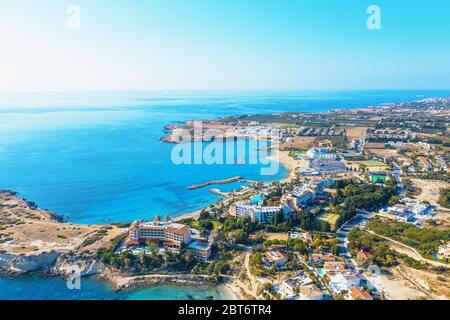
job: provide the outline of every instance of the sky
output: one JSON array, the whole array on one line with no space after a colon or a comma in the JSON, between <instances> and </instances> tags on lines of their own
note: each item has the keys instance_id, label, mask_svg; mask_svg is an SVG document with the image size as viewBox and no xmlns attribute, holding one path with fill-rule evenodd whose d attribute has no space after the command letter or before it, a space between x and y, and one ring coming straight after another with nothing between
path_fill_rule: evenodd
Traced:
<instances>
[{"instance_id":1,"label":"sky","mask_svg":"<svg viewBox=\"0 0 450 320\"><path fill-rule=\"evenodd\" d=\"M406 89L450 89L450 0L341 0L135 0L0 0L0 92L116 91L143 90L319 90ZM381 30L370 30L367 26L369 5L377 5L380 9ZM67 27L75 15L67 11L72 4L80 9L80 29Z\"/></svg>"}]
</instances>

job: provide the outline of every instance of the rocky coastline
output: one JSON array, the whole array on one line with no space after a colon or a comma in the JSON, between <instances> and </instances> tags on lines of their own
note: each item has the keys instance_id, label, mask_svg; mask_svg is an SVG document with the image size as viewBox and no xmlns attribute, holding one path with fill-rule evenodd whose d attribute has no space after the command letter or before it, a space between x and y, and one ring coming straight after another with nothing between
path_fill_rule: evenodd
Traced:
<instances>
[{"instance_id":1,"label":"rocky coastline","mask_svg":"<svg viewBox=\"0 0 450 320\"><path fill-rule=\"evenodd\" d=\"M15 276L30 274L38 274L44 276L61 278L66 279L75 272L82 277L94 276L100 281L106 282L116 291L134 289L149 286L159 286L163 285L178 286L219 286L214 277L181 273L160 273L139 275L123 273L105 266L96 256L96 252L101 248L110 245L110 238L95 244L85 245L86 241L99 230L106 230L104 226L88 226L70 224L62 221L59 215L40 209L36 203L19 198L17 192L3 189L0 194L0 275ZM18 222L26 226L30 219L44 229L34 234L29 232L27 236L17 236L13 239L2 239L2 232L8 231L8 223L14 213L14 220L13 228ZM55 236L61 243L51 242L55 238L45 239L49 242L43 242L42 238L48 238L54 230L62 230L69 227L85 231L81 228L88 228L85 235L74 241L66 234L65 238L60 234ZM39 248L30 246L39 241ZM117 230L113 229L111 232L115 235ZM36 229L33 225L31 229Z\"/></svg>"}]
</instances>

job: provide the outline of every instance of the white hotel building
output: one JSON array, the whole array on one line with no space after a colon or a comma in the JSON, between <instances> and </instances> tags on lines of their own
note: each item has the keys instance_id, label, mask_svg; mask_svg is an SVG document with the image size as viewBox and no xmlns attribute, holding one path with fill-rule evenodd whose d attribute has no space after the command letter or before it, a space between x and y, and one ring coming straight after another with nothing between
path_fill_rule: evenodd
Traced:
<instances>
[{"instance_id":1,"label":"white hotel building","mask_svg":"<svg viewBox=\"0 0 450 320\"><path fill-rule=\"evenodd\" d=\"M297 206L303 206L307 204L309 202L314 200L317 192L318 186L314 184L305 184L304 186L298 187L293 190L291 195L297 199L296 204L297 202Z\"/></svg>"},{"instance_id":2,"label":"white hotel building","mask_svg":"<svg viewBox=\"0 0 450 320\"><path fill-rule=\"evenodd\" d=\"M274 206L266 206L252 205L245 202L237 202L232 211L232 215L239 217L246 217L246 216L250 217L253 221L257 221L262 224L270 223L277 214L281 212L285 216L290 213L290 208L288 205Z\"/></svg>"},{"instance_id":3,"label":"white hotel building","mask_svg":"<svg viewBox=\"0 0 450 320\"><path fill-rule=\"evenodd\" d=\"M335 153L331 153L329 148L312 148L308 150L306 154L308 158L314 160L318 159L323 160L334 160L338 157L337 156Z\"/></svg>"}]
</instances>

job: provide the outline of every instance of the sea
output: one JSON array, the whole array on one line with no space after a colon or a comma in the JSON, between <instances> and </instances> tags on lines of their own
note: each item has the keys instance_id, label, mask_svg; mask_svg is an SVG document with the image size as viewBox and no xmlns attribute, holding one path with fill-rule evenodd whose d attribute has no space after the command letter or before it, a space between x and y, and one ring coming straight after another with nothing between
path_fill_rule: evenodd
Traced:
<instances>
[{"instance_id":1,"label":"sea","mask_svg":"<svg viewBox=\"0 0 450 320\"><path fill-rule=\"evenodd\" d=\"M244 157L229 164L180 164L173 160L174 144L163 143L159 139L165 135L164 127L189 120L214 119L223 116L261 114L280 112L323 112L331 110L377 106L438 96L450 96L450 91L408 90L374 90L370 91L245 91L147 92L95 92L0 94L0 189L16 190L20 196L37 203L41 207L63 215L67 221L82 224L128 222L138 219L152 219L157 215L174 217L195 211L214 203L221 198L206 188L187 190L188 186L208 181L240 176L247 180L269 182L280 180L289 173L281 165L270 175L262 174L264 167L274 163L250 163L252 153L260 152L260 159L266 158L264 152L247 143ZM0 299L185 299L189 291L199 298L211 297L224 300L226 294L215 288L183 288L167 286L146 288L127 292L114 293L107 285L87 278L83 290L68 290L64 280L33 275L21 277L0 277ZM243 186L246 182L236 182L229 184L213 186L223 191L230 191ZM232 149L236 142L213 142ZM203 153L208 144L200 142L199 153Z\"/></svg>"}]
</instances>

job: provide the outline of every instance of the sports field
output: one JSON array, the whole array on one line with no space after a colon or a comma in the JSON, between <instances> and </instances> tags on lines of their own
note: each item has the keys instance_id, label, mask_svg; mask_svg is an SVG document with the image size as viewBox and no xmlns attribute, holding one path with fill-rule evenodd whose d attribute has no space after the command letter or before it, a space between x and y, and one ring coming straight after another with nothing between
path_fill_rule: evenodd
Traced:
<instances>
[{"instance_id":1,"label":"sports field","mask_svg":"<svg viewBox=\"0 0 450 320\"><path fill-rule=\"evenodd\" d=\"M365 165L367 167L386 167L387 165L381 162L377 161L367 160L369 161L352 161L353 164L360 165Z\"/></svg>"}]
</instances>

